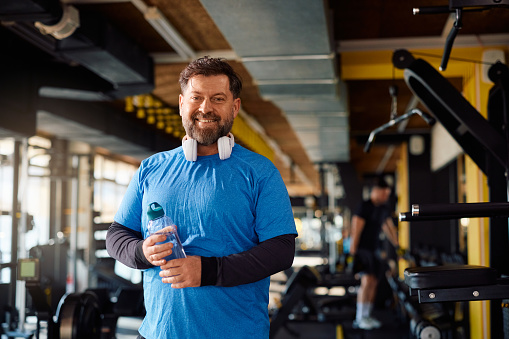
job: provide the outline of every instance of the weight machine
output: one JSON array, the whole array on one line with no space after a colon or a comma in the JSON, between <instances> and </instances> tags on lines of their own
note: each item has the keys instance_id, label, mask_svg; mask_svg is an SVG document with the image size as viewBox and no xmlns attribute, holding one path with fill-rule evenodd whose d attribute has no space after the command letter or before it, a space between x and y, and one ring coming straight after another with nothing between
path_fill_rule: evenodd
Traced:
<instances>
[{"instance_id":1,"label":"weight machine","mask_svg":"<svg viewBox=\"0 0 509 339\"><path fill-rule=\"evenodd\" d=\"M507 176L509 172L509 68L500 62L494 63L487 74L494 85L490 91L488 102L488 120L481 116L451 84L424 60L416 59L406 50L397 50L393 56L393 63L396 67L404 70L404 77L407 84L412 91L487 176L490 190L490 203L425 205L421 204L412 206L412 211L400 214L400 221L421 221L455 219L466 217L490 217L490 257L492 261L489 267L467 265L406 268L405 273L405 281L410 288L412 295L418 295L420 303L451 301L465 301L509 298L509 279L499 277L501 273L507 273L509 267L506 255L500 255L500 251L506 248L509 240L508 229L509 203L507 203L509 188ZM492 303L492 334L496 337L501 337L502 317L500 306Z\"/></svg>"},{"instance_id":2,"label":"weight machine","mask_svg":"<svg viewBox=\"0 0 509 339\"><path fill-rule=\"evenodd\" d=\"M41 280L41 264L39 258L18 259L17 279L23 281L30 296L37 320L37 327L34 335L38 339L41 330L40 323L43 322L47 323L47 339L116 339L116 329L117 321L120 316L143 316L143 290L138 288L120 288L115 298L115 303L111 300L108 289L104 288L89 289L81 293L67 293L62 296L56 308L52 306ZM11 337L7 332L8 338L18 338L14 332ZM33 338L30 334L27 338Z\"/></svg>"},{"instance_id":3,"label":"weight machine","mask_svg":"<svg viewBox=\"0 0 509 339\"><path fill-rule=\"evenodd\" d=\"M441 72L446 70L451 51L456 37L463 25L463 13L466 12L488 10L497 7L509 7L509 0L449 0L449 6L436 6L417 8L413 9L413 15L427 14L450 13L455 13L455 21L446 39L440 68Z\"/></svg>"}]
</instances>

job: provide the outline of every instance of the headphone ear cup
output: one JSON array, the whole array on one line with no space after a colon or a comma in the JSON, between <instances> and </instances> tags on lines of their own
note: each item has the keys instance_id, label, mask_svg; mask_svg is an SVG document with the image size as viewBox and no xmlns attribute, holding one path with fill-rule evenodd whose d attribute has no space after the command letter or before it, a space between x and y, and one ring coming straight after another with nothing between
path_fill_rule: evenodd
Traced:
<instances>
[{"instance_id":1,"label":"headphone ear cup","mask_svg":"<svg viewBox=\"0 0 509 339\"><path fill-rule=\"evenodd\" d=\"M218 150L220 159L223 160L227 159L231 156L233 145L234 147L233 134L232 137L228 136L226 136L219 138L217 143L218 145Z\"/></svg>"},{"instance_id":2,"label":"headphone ear cup","mask_svg":"<svg viewBox=\"0 0 509 339\"><path fill-rule=\"evenodd\" d=\"M182 144L184 153L185 156L187 161L193 161L193 162L197 160L197 141L193 139L187 138L189 139L184 140Z\"/></svg>"}]
</instances>

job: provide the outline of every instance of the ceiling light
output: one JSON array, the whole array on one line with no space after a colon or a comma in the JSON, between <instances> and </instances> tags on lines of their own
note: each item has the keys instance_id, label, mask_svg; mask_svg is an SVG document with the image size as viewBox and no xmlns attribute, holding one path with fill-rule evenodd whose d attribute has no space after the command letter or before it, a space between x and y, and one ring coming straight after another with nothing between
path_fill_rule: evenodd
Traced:
<instances>
[{"instance_id":1,"label":"ceiling light","mask_svg":"<svg viewBox=\"0 0 509 339\"><path fill-rule=\"evenodd\" d=\"M79 12L75 7L68 5L63 6L63 13L62 17L58 23L54 25L49 26L42 23L38 21L34 24L39 30L42 34L47 35L52 35L55 39L61 40L66 38L73 34L80 25Z\"/></svg>"},{"instance_id":2,"label":"ceiling light","mask_svg":"<svg viewBox=\"0 0 509 339\"><path fill-rule=\"evenodd\" d=\"M191 47L187 43L180 35L159 10L159 9L153 6L152 7L148 7L144 13L145 18L151 25L160 35L183 59L195 59L195 53Z\"/></svg>"}]
</instances>

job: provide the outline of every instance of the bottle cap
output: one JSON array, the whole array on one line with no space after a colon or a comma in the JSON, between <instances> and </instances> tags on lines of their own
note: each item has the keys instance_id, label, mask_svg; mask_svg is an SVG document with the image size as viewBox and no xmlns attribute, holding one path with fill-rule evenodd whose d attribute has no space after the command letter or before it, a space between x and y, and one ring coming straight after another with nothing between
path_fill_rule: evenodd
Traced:
<instances>
[{"instance_id":1,"label":"bottle cap","mask_svg":"<svg viewBox=\"0 0 509 339\"><path fill-rule=\"evenodd\" d=\"M154 203L150 203L147 210L147 215L149 219L149 220L153 220L163 216L164 215L164 211L162 207L156 202L152 202Z\"/></svg>"}]
</instances>

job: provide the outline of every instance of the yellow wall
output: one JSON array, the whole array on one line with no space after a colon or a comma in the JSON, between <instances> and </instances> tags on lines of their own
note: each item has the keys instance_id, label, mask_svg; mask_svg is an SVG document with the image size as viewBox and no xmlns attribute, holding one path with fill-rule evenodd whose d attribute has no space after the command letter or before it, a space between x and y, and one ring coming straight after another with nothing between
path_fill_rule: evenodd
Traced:
<instances>
[{"instance_id":1,"label":"yellow wall","mask_svg":"<svg viewBox=\"0 0 509 339\"><path fill-rule=\"evenodd\" d=\"M410 211L408 173L409 173L408 166L408 160L407 143L402 144L402 154L397 166L396 181L397 179L397 198L398 196L397 209L400 212L406 212ZM401 249L408 250L410 246L409 241L410 237L409 232L409 222L402 222L398 224L398 240ZM400 278L404 279L404 269L410 266L409 265L408 261L400 257L398 264Z\"/></svg>"},{"instance_id":2,"label":"yellow wall","mask_svg":"<svg viewBox=\"0 0 509 339\"><path fill-rule=\"evenodd\" d=\"M273 162L274 162L275 158L275 152L268 144L264 139L263 136L261 136L248 125L239 114L235 119L232 128L232 134L253 151L265 156Z\"/></svg>"},{"instance_id":3,"label":"yellow wall","mask_svg":"<svg viewBox=\"0 0 509 339\"><path fill-rule=\"evenodd\" d=\"M469 220L467 235L468 263L474 265L478 265L489 266L489 218L474 218ZM464 90L463 96L484 116L487 117L487 103L488 93L493 84L484 83L481 78L481 65L473 65L466 69L463 86ZM489 201L489 194L486 177L469 157L466 157L465 166L466 185L465 190L467 203L474 202L485 202ZM470 316L471 338L490 338L490 301L475 301L470 303Z\"/></svg>"},{"instance_id":4,"label":"yellow wall","mask_svg":"<svg viewBox=\"0 0 509 339\"><path fill-rule=\"evenodd\" d=\"M392 62L393 51L385 51L353 52L341 52L341 74L343 80L382 79L393 79L393 73L395 78L403 79L403 70L394 69ZM482 54L484 50L498 48L496 47L485 48L477 47L471 47L465 48L453 47L446 71L440 73L446 78L461 77L465 75L466 69L473 65L467 60L482 60ZM408 51L413 54L415 58L419 58L425 60L438 70L439 68L443 51L442 49L413 49ZM507 51L508 46L500 46L499 49L503 49ZM462 59L467 61L454 60L456 59Z\"/></svg>"}]
</instances>

